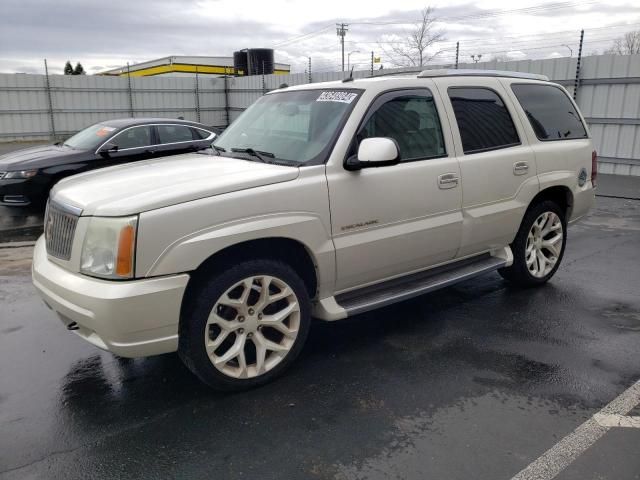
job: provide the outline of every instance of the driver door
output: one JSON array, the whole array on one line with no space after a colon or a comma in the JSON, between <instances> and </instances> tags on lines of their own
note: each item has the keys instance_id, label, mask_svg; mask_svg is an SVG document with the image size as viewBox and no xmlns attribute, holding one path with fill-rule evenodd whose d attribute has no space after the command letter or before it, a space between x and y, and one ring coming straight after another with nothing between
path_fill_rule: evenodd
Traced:
<instances>
[{"instance_id":1,"label":"driver door","mask_svg":"<svg viewBox=\"0 0 640 480\"><path fill-rule=\"evenodd\" d=\"M421 270L453 259L460 246L462 226L460 172L449 134L443 136L443 129L449 130L448 120L440 114L444 109L428 88L389 91L379 96L372 104L365 116L350 147L349 155L356 155L359 142L364 138L377 137L389 137L395 139L399 147L401 161L398 165L352 171L336 168L327 170L331 211L332 233L336 250L337 274L336 289L340 292Z\"/></svg>"}]
</instances>

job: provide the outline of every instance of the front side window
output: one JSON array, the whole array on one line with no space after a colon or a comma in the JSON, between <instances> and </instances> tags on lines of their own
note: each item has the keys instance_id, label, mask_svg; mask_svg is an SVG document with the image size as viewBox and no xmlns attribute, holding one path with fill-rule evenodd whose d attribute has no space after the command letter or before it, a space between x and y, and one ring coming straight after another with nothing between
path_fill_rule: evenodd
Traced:
<instances>
[{"instance_id":1,"label":"front side window","mask_svg":"<svg viewBox=\"0 0 640 480\"><path fill-rule=\"evenodd\" d=\"M117 146L119 150L144 147L151 145L151 141L152 137L151 132L151 126L140 126L127 129L115 136L110 142Z\"/></svg>"},{"instance_id":2,"label":"front side window","mask_svg":"<svg viewBox=\"0 0 640 480\"><path fill-rule=\"evenodd\" d=\"M425 89L400 92L389 92L379 97L373 104L357 134L357 144L365 138L380 137L386 137L394 139L397 143L400 151L400 160L404 161L440 157L446 154L441 126L432 94Z\"/></svg>"},{"instance_id":3,"label":"front side window","mask_svg":"<svg viewBox=\"0 0 640 480\"><path fill-rule=\"evenodd\" d=\"M587 132L576 109L563 90L551 85L527 84L512 84L512 89L525 112L538 139L543 141L582 138L587 138Z\"/></svg>"},{"instance_id":4,"label":"front side window","mask_svg":"<svg viewBox=\"0 0 640 480\"><path fill-rule=\"evenodd\" d=\"M215 147L225 148L227 156L236 153L245 157L239 150L253 149L258 152L268 152L262 157L268 161L281 161L294 164L317 164L325 161L349 113L359 98L360 91L353 89L338 90L334 89L324 90L304 90L273 93L263 96L250 107L219 136L214 143Z\"/></svg>"},{"instance_id":5,"label":"front side window","mask_svg":"<svg viewBox=\"0 0 640 480\"><path fill-rule=\"evenodd\" d=\"M157 130L159 137L159 142L162 144L193 141L194 138L192 133L192 129L183 125L157 125Z\"/></svg>"},{"instance_id":6,"label":"front side window","mask_svg":"<svg viewBox=\"0 0 640 480\"><path fill-rule=\"evenodd\" d=\"M459 129L464 153L469 154L517 145L520 143L513 121L504 103L497 93L490 89L478 87L449 87L448 92Z\"/></svg>"}]
</instances>

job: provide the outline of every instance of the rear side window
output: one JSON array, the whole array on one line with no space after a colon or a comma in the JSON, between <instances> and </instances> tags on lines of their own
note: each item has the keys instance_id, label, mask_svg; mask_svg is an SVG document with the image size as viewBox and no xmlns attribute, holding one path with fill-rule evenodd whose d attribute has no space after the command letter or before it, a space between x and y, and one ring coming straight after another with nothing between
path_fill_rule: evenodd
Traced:
<instances>
[{"instance_id":1,"label":"rear side window","mask_svg":"<svg viewBox=\"0 0 640 480\"><path fill-rule=\"evenodd\" d=\"M474 153L513 146L521 144L512 119L502 100L497 93L490 89L478 87L449 87L448 92L460 132L463 148L465 154Z\"/></svg>"},{"instance_id":2,"label":"rear side window","mask_svg":"<svg viewBox=\"0 0 640 480\"><path fill-rule=\"evenodd\" d=\"M211 136L212 132L211 132L197 128L192 128L193 136L194 134L194 139L205 139Z\"/></svg>"},{"instance_id":3,"label":"rear side window","mask_svg":"<svg viewBox=\"0 0 640 480\"><path fill-rule=\"evenodd\" d=\"M583 138L587 138L587 132L574 106L563 90L551 85L525 84L512 84L512 89L525 112L538 139L544 141Z\"/></svg>"},{"instance_id":4,"label":"rear side window","mask_svg":"<svg viewBox=\"0 0 640 480\"><path fill-rule=\"evenodd\" d=\"M193 137L191 129L189 127L181 125L158 125L157 128L159 139L161 144L170 143L193 141Z\"/></svg>"}]
</instances>

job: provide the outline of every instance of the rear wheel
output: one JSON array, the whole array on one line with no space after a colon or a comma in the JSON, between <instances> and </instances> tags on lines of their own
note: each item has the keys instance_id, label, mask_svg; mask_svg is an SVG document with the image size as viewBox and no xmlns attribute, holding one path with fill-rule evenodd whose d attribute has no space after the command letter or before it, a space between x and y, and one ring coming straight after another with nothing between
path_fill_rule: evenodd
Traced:
<instances>
[{"instance_id":1,"label":"rear wheel","mask_svg":"<svg viewBox=\"0 0 640 480\"><path fill-rule=\"evenodd\" d=\"M517 235L511 246L514 257L512 266L498 270L504 278L517 285L525 287L540 285L546 282L555 274L562 260L566 243L566 220L564 211L553 201L544 201L533 206L527 211Z\"/></svg>"},{"instance_id":2,"label":"rear wheel","mask_svg":"<svg viewBox=\"0 0 640 480\"><path fill-rule=\"evenodd\" d=\"M217 389L230 390L249 388L268 382L283 372L299 354L307 337L310 323L310 303L306 287L300 278L290 266L276 260L262 259L242 262L210 278L200 289L193 300L194 304L182 320L185 324L180 336L179 352L186 365L205 383Z\"/></svg>"}]
</instances>

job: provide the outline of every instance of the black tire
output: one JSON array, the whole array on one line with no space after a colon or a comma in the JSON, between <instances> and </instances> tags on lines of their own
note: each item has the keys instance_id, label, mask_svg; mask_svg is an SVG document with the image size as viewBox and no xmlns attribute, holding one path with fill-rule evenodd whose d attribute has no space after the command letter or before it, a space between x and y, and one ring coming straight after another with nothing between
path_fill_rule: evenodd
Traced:
<instances>
[{"instance_id":1,"label":"black tire","mask_svg":"<svg viewBox=\"0 0 640 480\"><path fill-rule=\"evenodd\" d=\"M196 287L187 302L190 302L183 311L181 322L178 353L185 365L203 382L216 390L227 391L244 390L268 383L283 373L301 352L309 332L311 315L311 306L308 292L299 275L286 263L271 259L253 259L240 262L208 277L203 277L202 284ZM205 330L210 313L222 295L235 284L249 277L261 275L273 276L285 282L293 291L297 299L300 311L298 334L291 348L281 361L266 373L251 378L239 379L226 375L214 366L205 348Z\"/></svg>"},{"instance_id":2,"label":"black tire","mask_svg":"<svg viewBox=\"0 0 640 480\"><path fill-rule=\"evenodd\" d=\"M527 288L541 285L545 283L555 274L561 263L566 245L567 239L567 235L566 212L556 203L552 201L546 200L531 206L527 211L514 241L510 246L514 257L513 264L509 267L499 269L498 271L502 277L517 286ZM554 266L547 274L542 277L536 277L529 270L526 264L526 257L527 237L535 221L545 212L552 212L558 216L562 224L562 228L563 240L560 253Z\"/></svg>"}]
</instances>

